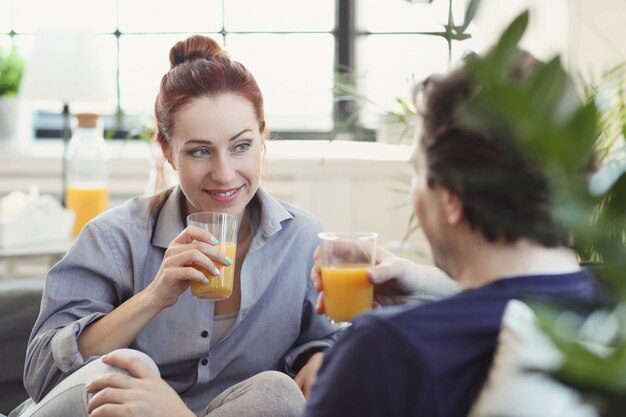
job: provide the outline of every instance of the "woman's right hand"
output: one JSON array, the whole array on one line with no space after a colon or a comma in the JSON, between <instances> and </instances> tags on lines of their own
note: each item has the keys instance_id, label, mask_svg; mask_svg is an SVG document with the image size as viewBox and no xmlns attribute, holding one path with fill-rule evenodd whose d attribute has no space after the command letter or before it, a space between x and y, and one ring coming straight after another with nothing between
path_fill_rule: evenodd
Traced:
<instances>
[{"instance_id":1,"label":"woman's right hand","mask_svg":"<svg viewBox=\"0 0 626 417\"><path fill-rule=\"evenodd\" d=\"M182 417L193 417L194 415L175 391L149 366L135 356L122 352L115 352L101 357L104 363L127 371L128 375L117 372L107 373L95 378L85 387L87 393L92 395L88 402L87 413L92 417L115 417L119 416L134 417L169 417L173 416Z\"/></svg>"},{"instance_id":2,"label":"woman's right hand","mask_svg":"<svg viewBox=\"0 0 626 417\"><path fill-rule=\"evenodd\" d=\"M189 286L191 281L202 283L207 282L204 272L200 271L196 266L205 270L214 275L220 274L215 264L227 265L225 254L215 246L218 242L209 232L194 226L188 226L172 241L166 250L162 263L155 277L146 290L163 309L175 304L180 296Z\"/></svg>"}]
</instances>

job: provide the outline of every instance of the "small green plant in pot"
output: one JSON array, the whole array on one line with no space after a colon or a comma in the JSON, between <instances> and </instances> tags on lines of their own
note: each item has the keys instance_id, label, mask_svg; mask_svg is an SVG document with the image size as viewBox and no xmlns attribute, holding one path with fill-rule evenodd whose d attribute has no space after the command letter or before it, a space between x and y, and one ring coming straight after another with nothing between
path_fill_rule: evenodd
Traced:
<instances>
[{"instance_id":1,"label":"small green plant in pot","mask_svg":"<svg viewBox=\"0 0 626 417\"><path fill-rule=\"evenodd\" d=\"M0 97L13 97L17 95L24 67L24 61L18 53L16 48L12 47L10 51L6 52L0 49Z\"/></svg>"},{"instance_id":2,"label":"small green plant in pot","mask_svg":"<svg viewBox=\"0 0 626 417\"><path fill-rule=\"evenodd\" d=\"M20 83L24 68L24 61L18 53L14 46L7 52L0 48L0 139L10 139L15 129L18 113L17 95L19 90Z\"/></svg>"}]
</instances>

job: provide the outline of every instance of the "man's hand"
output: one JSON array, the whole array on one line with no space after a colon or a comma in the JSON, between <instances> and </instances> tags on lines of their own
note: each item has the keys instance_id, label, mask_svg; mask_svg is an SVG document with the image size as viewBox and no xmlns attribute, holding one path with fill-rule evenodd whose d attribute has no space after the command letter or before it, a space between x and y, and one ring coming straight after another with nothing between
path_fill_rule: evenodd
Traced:
<instances>
[{"instance_id":1,"label":"man's hand","mask_svg":"<svg viewBox=\"0 0 626 417\"><path fill-rule=\"evenodd\" d=\"M450 295L458 291L456 283L438 268L429 265L419 264L404 258L400 257L385 249L377 246L377 254L376 265L368 269L368 278L374 286L374 307L402 304L407 302L414 298L435 299ZM324 314L323 291L323 285L321 275L319 248L314 253L314 265L311 272L311 281L315 289L320 293L316 307L316 313Z\"/></svg>"},{"instance_id":2,"label":"man's hand","mask_svg":"<svg viewBox=\"0 0 626 417\"><path fill-rule=\"evenodd\" d=\"M310 357L306 365L302 367L302 368L295 377L295 381L300 388L302 392L306 399L308 399L311 387L312 387L316 379L318 371L322 363L323 357L323 352L317 352Z\"/></svg>"}]
</instances>

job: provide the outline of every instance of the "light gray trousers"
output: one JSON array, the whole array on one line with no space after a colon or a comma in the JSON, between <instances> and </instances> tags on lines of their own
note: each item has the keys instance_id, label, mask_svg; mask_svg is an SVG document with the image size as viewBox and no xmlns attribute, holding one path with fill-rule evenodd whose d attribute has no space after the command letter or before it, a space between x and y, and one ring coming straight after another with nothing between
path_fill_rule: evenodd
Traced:
<instances>
[{"instance_id":1,"label":"light gray trousers","mask_svg":"<svg viewBox=\"0 0 626 417\"><path fill-rule=\"evenodd\" d=\"M305 399L297 385L289 376L277 371L264 371L227 389L213 399L207 407L199 416L222 417L295 417L301 414L305 405ZM107 365L96 359L75 372L62 381L54 388L38 403L28 400L10 413L8 417L88 417L87 410L87 405L91 395L86 393L85 385L94 378L109 372L128 373L121 369ZM122 349L139 357L158 373L158 368L152 359L145 354L136 350Z\"/></svg>"}]
</instances>

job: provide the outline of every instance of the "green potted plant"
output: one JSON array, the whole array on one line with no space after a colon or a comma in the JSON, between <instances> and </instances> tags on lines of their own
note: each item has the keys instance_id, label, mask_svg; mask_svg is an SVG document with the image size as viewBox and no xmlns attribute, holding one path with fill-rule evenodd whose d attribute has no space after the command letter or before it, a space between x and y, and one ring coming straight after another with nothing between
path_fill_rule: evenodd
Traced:
<instances>
[{"instance_id":1,"label":"green potted plant","mask_svg":"<svg viewBox=\"0 0 626 417\"><path fill-rule=\"evenodd\" d=\"M560 368L550 373L554 378L574 388L597 407L603 417L623 416L626 403L626 181L623 154L624 134L626 130L626 101L623 94L624 70L616 85L613 104L603 106L597 88L586 88L586 94L577 98L573 84L558 56L545 63L538 64L529 79L522 82L512 82L502 77L519 50L518 45L528 23L528 12L518 17L507 29L498 43L487 56L470 61L468 68L481 85L481 96L463 116L469 125L478 124L495 130L506 129L506 136L510 137L531 156L544 165L550 173L551 185L557 197L552 206L554 213L572 234L572 243L582 262L594 262L590 265L609 290L607 300L597 306L579 311L573 306L568 308L537 303L532 305L538 314L540 327L548 335L562 355ZM590 178L588 185L598 181L603 187L583 186L584 178ZM594 157L602 168L594 173L593 167ZM614 161L620 167L616 172L609 169Z\"/></svg>"},{"instance_id":2,"label":"green potted plant","mask_svg":"<svg viewBox=\"0 0 626 417\"><path fill-rule=\"evenodd\" d=\"M24 67L24 61L19 55L16 48L12 47L8 53L0 48L0 139L9 139L13 134L16 125L17 115L17 95Z\"/></svg>"}]
</instances>

